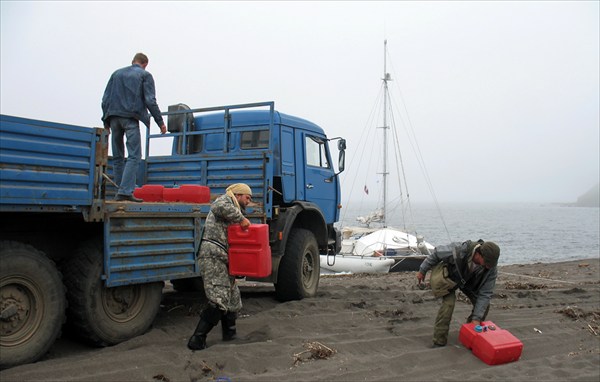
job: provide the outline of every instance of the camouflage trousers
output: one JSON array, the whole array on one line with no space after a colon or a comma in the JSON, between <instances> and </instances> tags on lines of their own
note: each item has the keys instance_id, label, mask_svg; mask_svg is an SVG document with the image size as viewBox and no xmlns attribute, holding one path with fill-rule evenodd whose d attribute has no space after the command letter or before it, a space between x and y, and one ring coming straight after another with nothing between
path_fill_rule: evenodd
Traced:
<instances>
[{"instance_id":1,"label":"camouflage trousers","mask_svg":"<svg viewBox=\"0 0 600 382\"><path fill-rule=\"evenodd\" d=\"M199 261L200 272L203 279L205 294L208 300L220 309L227 312L237 312L241 310L242 306L241 295L235 278L229 275L228 266L227 253L218 246L209 242L202 242L202 245L198 261Z\"/></svg>"}]
</instances>

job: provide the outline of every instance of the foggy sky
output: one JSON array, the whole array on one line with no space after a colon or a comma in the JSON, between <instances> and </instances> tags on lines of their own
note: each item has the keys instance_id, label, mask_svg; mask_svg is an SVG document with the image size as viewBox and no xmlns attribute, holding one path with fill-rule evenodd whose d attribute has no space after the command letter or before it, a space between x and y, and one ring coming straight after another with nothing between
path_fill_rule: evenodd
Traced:
<instances>
[{"instance_id":1,"label":"foggy sky","mask_svg":"<svg viewBox=\"0 0 600 382\"><path fill-rule=\"evenodd\" d=\"M571 202L599 182L599 1L507 2L287 2L33 2L1 0L0 111L5 114L86 126L101 126L101 97L111 72L130 63L135 52L145 52L151 60L147 69L155 77L158 103L165 112L168 105L183 102L193 108L273 100L277 110L316 122L331 136L346 137L349 168L344 175L344 196L349 195L349 177L358 172L356 160L360 138L380 89L383 72L383 41L387 38L393 84L401 92L437 197L441 202ZM430 194L415 174L411 192L412 200L430 201ZM368 180L356 180L357 195ZM152 122L154 134L159 128Z\"/></svg>"}]
</instances>

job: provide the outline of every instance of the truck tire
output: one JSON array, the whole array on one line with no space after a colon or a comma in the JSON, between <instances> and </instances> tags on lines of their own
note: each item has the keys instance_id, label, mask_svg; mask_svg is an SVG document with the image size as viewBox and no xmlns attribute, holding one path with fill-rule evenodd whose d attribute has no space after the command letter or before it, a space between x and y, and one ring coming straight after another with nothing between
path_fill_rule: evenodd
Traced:
<instances>
[{"instance_id":1,"label":"truck tire","mask_svg":"<svg viewBox=\"0 0 600 382\"><path fill-rule=\"evenodd\" d=\"M281 301L300 300L307 297L314 297L317 292L320 274L320 257L317 242L312 232L306 229L293 228L289 236L286 245L285 253L280 262L278 273L278 279L275 285L276 295L277 299Z\"/></svg>"},{"instance_id":2,"label":"truck tire","mask_svg":"<svg viewBox=\"0 0 600 382\"><path fill-rule=\"evenodd\" d=\"M83 244L63 267L68 302L67 319L71 330L74 334L88 342L97 346L110 346L128 340L144 333L149 329L160 307L163 286L162 282L121 286L107 288L101 278L103 269L103 253L100 241L93 240Z\"/></svg>"},{"instance_id":3,"label":"truck tire","mask_svg":"<svg viewBox=\"0 0 600 382\"><path fill-rule=\"evenodd\" d=\"M204 286L202 277L191 277L193 278L178 279L170 280L171 284L173 285L173 289L179 292L200 292L204 293Z\"/></svg>"},{"instance_id":4,"label":"truck tire","mask_svg":"<svg viewBox=\"0 0 600 382\"><path fill-rule=\"evenodd\" d=\"M29 245L11 241L1 242L0 257L2 264L0 271L0 346L1 351L0 364L1 369L17 365L36 361L45 354L60 335L62 325L65 320L65 312L66 306L65 289L60 275L54 263L42 252Z\"/></svg>"}]
</instances>

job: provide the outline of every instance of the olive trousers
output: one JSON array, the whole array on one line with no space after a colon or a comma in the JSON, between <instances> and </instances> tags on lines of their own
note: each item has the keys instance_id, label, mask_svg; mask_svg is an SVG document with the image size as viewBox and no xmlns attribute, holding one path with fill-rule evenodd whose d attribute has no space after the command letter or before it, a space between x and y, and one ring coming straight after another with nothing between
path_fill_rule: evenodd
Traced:
<instances>
[{"instance_id":1,"label":"olive trousers","mask_svg":"<svg viewBox=\"0 0 600 382\"><path fill-rule=\"evenodd\" d=\"M446 345L448 338L450 324L454 310L456 301L456 292L451 290L448 294L442 297L442 302L437 315L434 326L433 343L436 345Z\"/></svg>"},{"instance_id":2,"label":"olive trousers","mask_svg":"<svg viewBox=\"0 0 600 382\"><path fill-rule=\"evenodd\" d=\"M450 325L456 302L456 290L451 290L448 294L442 297L442 301L435 322L434 326L433 343L437 345L445 345L447 344L449 329ZM481 321L485 320L491 306L488 305L482 318ZM467 323L472 322L473 310L466 321ZM471 303L475 306L476 300L470 299Z\"/></svg>"}]
</instances>

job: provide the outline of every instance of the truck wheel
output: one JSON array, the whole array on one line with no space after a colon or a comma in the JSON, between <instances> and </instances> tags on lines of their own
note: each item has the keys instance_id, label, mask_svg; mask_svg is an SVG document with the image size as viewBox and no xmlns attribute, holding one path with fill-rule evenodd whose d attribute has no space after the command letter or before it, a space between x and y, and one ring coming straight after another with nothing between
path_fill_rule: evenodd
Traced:
<instances>
[{"instance_id":1,"label":"truck wheel","mask_svg":"<svg viewBox=\"0 0 600 382\"><path fill-rule=\"evenodd\" d=\"M1 351L0 368L5 368L25 363L34 362L45 354L60 335L62 325L65 320L66 298L61 276L53 262L43 253L28 245L10 241L1 242L0 258L2 262L0 269L0 347Z\"/></svg>"},{"instance_id":2,"label":"truck wheel","mask_svg":"<svg viewBox=\"0 0 600 382\"><path fill-rule=\"evenodd\" d=\"M312 232L307 229L292 229L286 245L285 253L281 260L279 267L277 284L275 284L276 294L277 299L281 301L298 300L308 297L314 297L317 292L320 274L320 259L318 247L316 240Z\"/></svg>"},{"instance_id":3,"label":"truck wheel","mask_svg":"<svg viewBox=\"0 0 600 382\"><path fill-rule=\"evenodd\" d=\"M198 291L204 293L204 286L202 277L194 277L190 278L182 279L169 280L173 286L174 290L181 292L196 292Z\"/></svg>"},{"instance_id":4,"label":"truck wheel","mask_svg":"<svg viewBox=\"0 0 600 382\"><path fill-rule=\"evenodd\" d=\"M160 307L163 286L162 282L122 286L107 288L101 278L103 267L103 255L102 246L99 241L91 241L83 244L64 266L63 271L69 304L67 315L71 330L78 336L91 343L98 346L110 346L128 340L144 333L149 329Z\"/></svg>"}]
</instances>

